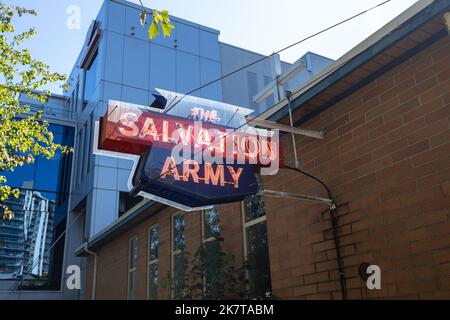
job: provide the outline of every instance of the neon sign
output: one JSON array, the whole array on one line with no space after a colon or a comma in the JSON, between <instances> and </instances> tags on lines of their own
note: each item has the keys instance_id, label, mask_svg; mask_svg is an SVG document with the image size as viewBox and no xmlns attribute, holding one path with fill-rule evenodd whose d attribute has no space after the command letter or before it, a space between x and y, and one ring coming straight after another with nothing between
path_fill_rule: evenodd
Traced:
<instances>
[{"instance_id":1,"label":"neon sign","mask_svg":"<svg viewBox=\"0 0 450 320\"><path fill-rule=\"evenodd\" d=\"M260 135L254 128L252 132L244 131L235 131L229 128L208 123L198 122L169 115L136 108L131 110L117 103L111 103L108 109L107 116L102 119L102 129L99 144L100 149L139 155L149 148L167 148L172 149L176 145L191 147L191 151L207 150L217 159L221 157L234 161L240 159L246 163L264 165L268 165L272 162L279 161L279 146L277 141L273 141L270 136Z\"/></svg>"},{"instance_id":2,"label":"neon sign","mask_svg":"<svg viewBox=\"0 0 450 320\"><path fill-rule=\"evenodd\" d=\"M156 111L148 107L135 105L117 101L110 101L107 111L98 124L98 142L96 146L98 154L136 159L129 182L130 192L188 211L204 208L217 204L239 201L250 195L257 193L259 189L254 173L255 167L269 167L280 162L280 148L277 137L267 131L248 127L237 130L223 125L233 121L239 124L243 121L248 109L232 107L205 99L195 98L195 102L184 100L179 112L172 110L171 114ZM211 108L212 103L219 107ZM241 112L232 112L233 109Z\"/></svg>"},{"instance_id":3,"label":"neon sign","mask_svg":"<svg viewBox=\"0 0 450 320\"><path fill-rule=\"evenodd\" d=\"M198 121L202 121L207 122L216 123L220 122L221 119L219 118L217 110L205 111L203 108L195 107L191 109L191 114L187 118L193 120Z\"/></svg>"}]
</instances>

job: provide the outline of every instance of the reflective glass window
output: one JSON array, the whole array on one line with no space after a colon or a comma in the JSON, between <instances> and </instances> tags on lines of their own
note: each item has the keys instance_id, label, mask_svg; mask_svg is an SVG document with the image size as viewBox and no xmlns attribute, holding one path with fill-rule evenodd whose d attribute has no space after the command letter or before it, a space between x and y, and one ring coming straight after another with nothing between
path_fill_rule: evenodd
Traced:
<instances>
[{"instance_id":1,"label":"reflective glass window","mask_svg":"<svg viewBox=\"0 0 450 320\"><path fill-rule=\"evenodd\" d=\"M179 214L175 216L174 215L173 228L173 236L174 234L173 249L175 251L184 251L185 239L184 227L185 223L184 214Z\"/></svg>"},{"instance_id":2,"label":"reflective glass window","mask_svg":"<svg viewBox=\"0 0 450 320\"><path fill-rule=\"evenodd\" d=\"M203 226L204 230L203 234L204 240L205 240L216 237L220 232L220 228L218 212L216 207L204 211Z\"/></svg>"},{"instance_id":3,"label":"reflective glass window","mask_svg":"<svg viewBox=\"0 0 450 320\"><path fill-rule=\"evenodd\" d=\"M266 222L264 221L250 226L246 228L247 250L247 260L249 267L249 287L252 297L259 298L267 298L271 291L271 284L270 265L268 247Z\"/></svg>"},{"instance_id":4,"label":"reflective glass window","mask_svg":"<svg viewBox=\"0 0 450 320\"><path fill-rule=\"evenodd\" d=\"M97 82L97 78L98 58L97 60L98 52L98 48L91 59L91 63L85 71L84 86L84 96L83 109L85 105L84 101L85 102L89 101L92 97L96 88Z\"/></svg>"},{"instance_id":5,"label":"reflective glass window","mask_svg":"<svg viewBox=\"0 0 450 320\"><path fill-rule=\"evenodd\" d=\"M172 255L172 267L173 289L173 297L176 299L182 299L184 295L185 280L186 262L186 258L184 253L185 239L185 234L184 230L185 220L184 213L179 213L174 216L172 221L173 223L172 230L173 234Z\"/></svg>"},{"instance_id":6,"label":"reflective glass window","mask_svg":"<svg viewBox=\"0 0 450 320\"><path fill-rule=\"evenodd\" d=\"M248 284L250 293L253 298L263 299L271 296L271 279L270 268L269 251L266 220L265 203L265 196L255 195L246 198L244 201L244 233L245 245L244 243L246 257L249 268L248 273ZM259 183L262 183L260 177L258 177Z\"/></svg>"},{"instance_id":7,"label":"reflective glass window","mask_svg":"<svg viewBox=\"0 0 450 320\"><path fill-rule=\"evenodd\" d=\"M58 150L51 160L41 156L37 156L35 162L17 168L13 171L0 172L0 175L6 176L8 186L20 189L20 197L7 199L5 203L12 209L15 215L11 221L0 220L0 281L5 280L21 279L19 290L60 290L62 270L62 262L64 254L64 240L63 233L66 227L72 154L63 155ZM51 124L48 129L53 133L55 142L66 146L73 147L74 141L74 128Z\"/></svg>"},{"instance_id":8,"label":"reflective glass window","mask_svg":"<svg viewBox=\"0 0 450 320\"><path fill-rule=\"evenodd\" d=\"M157 299L157 293L158 271L158 260L159 238L159 230L157 226L151 228L149 232L149 300L153 300Z\"/></svg>"},{"instance_id":9,"label":"reflective glass window","mask_svg":"<svg viewBox=\"0 0 450 320\"><path fill-rule=\"evenodd\" d=\"M136 280L137 282L136 275L137 258L138 254L138 238L136 237L130 240L129 249L129 261L128 282L128 297L131 301L136 299Z\"/></svg>"}]
</instances>

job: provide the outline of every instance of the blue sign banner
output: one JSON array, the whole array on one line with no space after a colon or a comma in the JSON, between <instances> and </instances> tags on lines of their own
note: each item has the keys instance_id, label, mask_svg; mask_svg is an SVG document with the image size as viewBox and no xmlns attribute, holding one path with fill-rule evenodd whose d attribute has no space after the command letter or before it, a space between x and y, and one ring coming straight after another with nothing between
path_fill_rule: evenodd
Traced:
<instances>
[{"instance_id":1,"label":"blue sign banner","mask_svg":"<svg viewBox=\"0 0 450 320\"><path fill-rule=\"evenodd\" d=\"M240 201L247 196L257 193L259 189L254 172L253 166L249 164L220 164L198 163L193 160L189 160L177 164L171 156L171 150L166 148L153 148L141 156L132 180L134 188L131 193L138 194L146 194L155 195L193 208Z\"/></svg>"}]
</instances>

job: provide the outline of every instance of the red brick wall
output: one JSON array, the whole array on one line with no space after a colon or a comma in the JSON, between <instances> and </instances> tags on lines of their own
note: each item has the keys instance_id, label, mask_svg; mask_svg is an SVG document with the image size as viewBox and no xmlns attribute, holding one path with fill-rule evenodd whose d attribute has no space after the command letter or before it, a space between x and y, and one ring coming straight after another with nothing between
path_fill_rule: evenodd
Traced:
<instances>
[{"instance_id":1,"label":"red brick wall","mask_svg":"<svg viewBox=\"0 0 450 320\"><path fill-rule=\"evenodd\" d=\"M303 168L324 180L337 198L339 231L349 298L450 298L450 103L450 37L446 37L332 107L308 123L303 127L317 130L325 127L328 131L323 142L307 138L297 138L297 144ZM292 200L267 198L267 217L272 277L274 293L283 298L308 299L332 299L341 297L338 278L336 257L329 214L325 206ZM326 195L324 189L314 181L291 171L283 170L278 175L264 179L267 189ZM363 262L380 265L382 290L369 291L358 275L358 267ZM291 136L285 138L284 144L290 153L292 151ZM292 153L286 159L292 165Z\"/></svg>"},{"instance_id":2,"label":"red brick wall","mask_svg":"<svg viewBox=\"0 0 450 320\"><path fill-rule=\"evenodd\" d=\"M128 285L128 272L129 242L131 238L138 236L137 281L136 295L138 299L147 299L148 255L148 233L150 228L157 225L160 231L159 238L159 255L158 260L159 276L158 299L168 299L171 295L162 284L167 277L171 269L171 216L178 211L171 208L167 208L151 216L131 229L110 241L96 252L98 255L96 299L127 299ZM242 227L239 204L219 205L219 209L222 229L222 234L225 238L224 245L224 251L233 252L236 256L236 261L241 261L243 256ZM185 232L186 244L185 251L193 255L202 241L201 218L201 212L185 213ZM85 276L86 299L91 299L93 259L89 257L86 278Z\"/></svg>"},{"instance_id":3,"label":"red brick wall","mask_svg":"<svg viewBox=\"0 0 450 320\"><path fill-rule=\"evenodd\" d=\"M450 38L446 37L366 86L303 126L315 130L326 128L328 132L322 141L297 137L297 141L302 167L326 182L337 199L339 232L349 298L450 298L450 85ZM285 199L267 198L267 219L273 290L275 295L287 299L340 299L336 257L329 214L326 206ZM170 270L171 215L174 209L165 209L103 246L98 252L97 299L127 299L128 245L130 238L137 235L139 240L137 273L138 277L137 297L144 300L147 295L147 263L148 229L157 223L161 230L159 265L160 279L164 278ZM239 261L243 256L241 208L239 204L220 206L219 210L226 250L234 253ZM265 186L270 189L321 195L325 195L323 188L315 182L296 173L282 170L278 175L264 178ZM187 213L186 218L186 251L193 253L201 241L201 218L199 213ZM363 261L381 266L381 290L369 291L358 275L358 267ZM89 269L86 279L86 298L90 297L93 258L89 258ZM286 161L292 165L290 137L285 137ZM167 298L169 294L159 287L159 298Z\"/></svg>"}]
</instances>

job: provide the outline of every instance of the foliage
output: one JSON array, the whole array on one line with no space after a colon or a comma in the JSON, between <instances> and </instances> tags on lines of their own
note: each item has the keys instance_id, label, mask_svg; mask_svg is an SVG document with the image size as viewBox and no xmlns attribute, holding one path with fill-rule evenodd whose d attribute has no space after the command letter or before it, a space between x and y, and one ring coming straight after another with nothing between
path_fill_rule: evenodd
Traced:
<instances>
[{"instance_id":1,"label":"foliage","mask_svg":"<svg viewBox=\"0 0 450 320\"><path fill-rule=\"evenodd\" d=\"M64 152L71 152L69 148L54 143L53 135L48 129L48 123L41 120L42 111L30 113L30 106L19 104L19 94L26 94L31 99L44 103L50 95L50 91L36 91L46 84L65 81L66 77L58 73L51 72L48 66L38 60L32 58L30 51L23 47L23 42L37 33L35 29L31 28L23 32L16 32L13 22L14 18L26 15L37 15L34 10L6 5L3 1L0 1L0 73L3 77L0 81L0 215L5 219L12 219L14 214L5 202L11 197L18 198L20 194L19 190L6 185L7 179L1 172L12 171L19 166L35 162L35 156L41 155L47 158L52 158L58 149Z\"/></svg>"},{"instance_id":2,"label":"foliage","mask_svg":"<svg viewBox=\"0 0 450 320\"><path fill-rule=\"evenodd\" d=\"M190 295L188 283L189 283L189 275L186 271L188 268L189 263L188 256L191 255L187 252L183 252L183 261L182 259L183 264L180 269L183 270L183 278L181 279L181 283L177 283L177 279L174 278L170 272L167 274L166 278L161 281L161 286L166 289L167 295L167 299L171 299L173 298L177 300L188 299L192 299L191 295ZM175 293L179 290L179 296ZM172 297L172 293L174 293L174 297Z\"/></svg>"},{"instance_id":3,"label":"foliage","mask_svg":"<svg viewBox=\"0 0 450 320\"><path fill-rule=\"evenodd\" d=\"M150 26L148 30L149 38L152 39L156 38L160 33L162 31L164 37L169 37L175 27L171 23L168 10L157 11L159 10L154 9L149 13L143 6L140 14L140 21L142 26L146 25L148 15L150 15L152 19ZM142 1L141 4L142 5Z\"/></svg>"},{"instance_id":4,"label":"foliage","mask_svg":"<svg viewBox=\"0 0 450 320\"><path fill-rule=\"evenodd\" d=\"M224 252L222 248L223 239L217 236L215 239L202 244L196 252L192 261L190 289L190 295L196 298L209 300L230 299L244 299L249 296L246 289L247 281L245 277L245 273L247 266L245 262L239 267L236 267L235 259L234 255Z\"/></svg>"},{"instance_id":5,"label":"foliage","mask_svg":"<svg viewBox=\"0 0 450 320\"><path fill-rule=\"evenodd\" d=\"M270 292L264 296L256 295L254 285L247 280L247 275L251 272L255 272L255 266L253 266L247 261L237 262L233 254L225 252L223 248L224 239L220 236L220 229L214 232L211 239L201 244L196 250L191 261L188 260L189 253L184 252L181 269L183 270L183 276L181 280L181 286L177 287L176 282L170 272L161 282L161 286L167 291L167 299L185 300L189 299L212 300L275 300L279 298ZM179 296L172 296L172 292L179 292ZM219 224L218 219L215 223ZM175 290L176 286L179 290Z\"/></svg>"},{"instance_id":6,"label":"foliage","mask_svg":"<svg viewBox=\"0 0 450 320\"><path fill-rule=\"evenodd\" d=\"M191 254L184 252L183 267L184 273L181 286L177 288L181 291L181 296L174 296L173 299L200 299L211 300L234 299L245 299L249 297L247 290L247 281L245 277L245 273L248 267L245 261L241 266L236 267L235 257L232 254L224 252L222 247L223 239L217 233L214 240L203 243L199 246L190 262L186 258ZM162 282L162 287L166 289L168 294L168 299L172 298L171 293L177 291L175 289L177 285L170 272Z\"/></svg>"}]
</instances>

